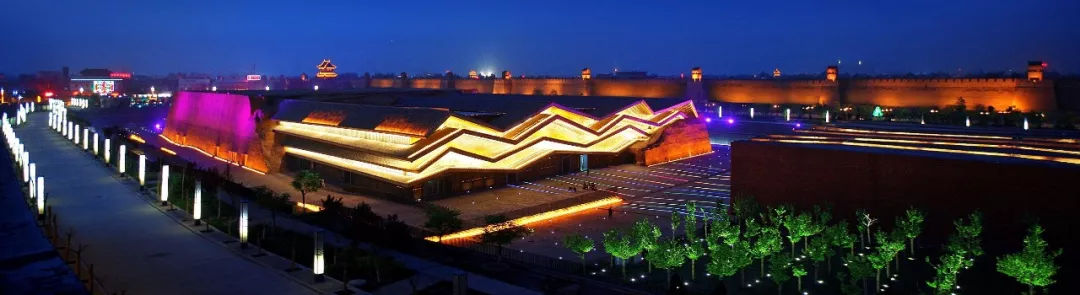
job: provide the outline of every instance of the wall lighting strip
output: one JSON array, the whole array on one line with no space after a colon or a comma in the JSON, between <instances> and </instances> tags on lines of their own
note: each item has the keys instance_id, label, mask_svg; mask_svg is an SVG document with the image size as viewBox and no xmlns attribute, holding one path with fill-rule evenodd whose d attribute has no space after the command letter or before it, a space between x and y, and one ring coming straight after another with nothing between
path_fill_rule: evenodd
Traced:
<instances>
[{"instance_id":1,"label":"wall lighting strip","mask_svg":"<svg viewBox=\"0 0 1080 295\"><path fill-rule=\"evenodd\" d=\"M623 201L621 198L612 196L607 198L576 205L568 207L540 213L514 219L509 222L515 226L523 226L538 222L552 219L606 206L613 206ZM442 236L443 237L435 236L425 237L426 240L434 242L465 238L481 235L487 229L491 231L497 231L507 228L504 226L491 225L491 226L477 227Z\"/></svg>"}]
</instances>

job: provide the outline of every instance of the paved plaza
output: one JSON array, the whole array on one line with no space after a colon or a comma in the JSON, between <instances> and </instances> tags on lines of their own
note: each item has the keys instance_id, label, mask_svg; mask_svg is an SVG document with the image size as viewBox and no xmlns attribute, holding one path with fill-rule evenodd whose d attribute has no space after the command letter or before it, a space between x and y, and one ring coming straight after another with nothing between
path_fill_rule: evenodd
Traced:
<instances>
[{"instance_id":1,"label":"paved plaza","mask_svg":"<svg viewBox=\"0 0 1080 295\"><path fill-rule=\"evenodd\" d=\"M37 174L45 177L49 203L58 217L62 234L70 230L78 243L87 245L82 259L95 264L96 275L101 277L102 284L116 291L124 290L129 294L313 294L317 292L283 275L277 270L264 267L194 233L157 209L140 197L135 187L122 182L104 165L48 129L46 112L30 114L30 122L16 130L37 166Z\"/></svg>"}]
</instances>

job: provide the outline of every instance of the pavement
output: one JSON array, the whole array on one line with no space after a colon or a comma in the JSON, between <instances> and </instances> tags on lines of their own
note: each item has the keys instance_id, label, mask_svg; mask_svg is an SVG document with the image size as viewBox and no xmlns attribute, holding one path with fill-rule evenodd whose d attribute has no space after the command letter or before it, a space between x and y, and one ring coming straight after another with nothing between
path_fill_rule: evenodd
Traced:
<instances>
[{"instance_id":1,"label":"pavement","mask_svg":"<svg viewBox=\"0 0 1080 295\"><path fill-rule=\"evenodd\" d=\"M48 129L46 112L30 114L29 123L15 130L26 144L32 160L37 163L37 174L45 177L47 199L58 218L61 233L72 232L74 244L87 245L82 259L95 264L96 274L109 291L136 294L319 294L316 290L285 275L280 271L266 267L222 245L197 234L164 211L150 205L148 200L141 197L135 186L120 179L100 162Z\"/></svg>"}]
</instances>

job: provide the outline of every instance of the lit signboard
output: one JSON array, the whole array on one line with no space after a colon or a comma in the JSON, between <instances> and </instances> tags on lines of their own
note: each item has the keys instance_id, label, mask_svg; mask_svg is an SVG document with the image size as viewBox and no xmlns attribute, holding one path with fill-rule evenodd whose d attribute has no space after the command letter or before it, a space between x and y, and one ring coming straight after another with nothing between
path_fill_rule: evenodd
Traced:
<instances>
[{"instance_id":1,"label":"lit signboard","mask_svg":"<svg viewBox=\"0 0 1080 295\"><path fill-rule=\"evenodd\" d=\"M258 81L262 79L261 75L247 75L246 78L247 81Z\"/></svg>"},{"instance_id":2,"label":"lit signboard","mask_svg":"<svg viewBox=\"0 0 1080 295\"><path fill-rule=\"evenodd\" d=\"M111 78L130 79L132 76L133 75L129 72L111 72L110 75Z\"/></svg>"},{"instance_id":3,"label":"lit signboard","mask_svg":"<svg viewBox=\"0 0 1080 295\"><path fill-rule=\"evenodd\" d=\"M99 94L106 95L115 91L115 81L93 81L93 85L92 90L95 93Z\"/></svg>"}]
</instances>

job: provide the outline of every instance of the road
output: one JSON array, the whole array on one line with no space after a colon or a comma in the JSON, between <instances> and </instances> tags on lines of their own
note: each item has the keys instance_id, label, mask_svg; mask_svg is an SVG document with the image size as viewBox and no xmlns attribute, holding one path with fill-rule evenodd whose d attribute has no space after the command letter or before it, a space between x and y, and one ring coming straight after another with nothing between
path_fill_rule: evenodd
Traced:
<instances>
[{"instance_id":1,"label":"road","mask_svg":"<svg viewBox=\"0 0 1080 295\"><path fill-rule=\"evenodd\" d=\"M45 177L48 200L58 218L62 233L70 230L78 244L88 244L82 259L95 264L95 271L106 287L115 292L124 291L131 294L315 294L315 291L273 269L264 267L197 235L150 205L138 195L135 187L121 182L113 172L89 155L48 129L48 115L44 112L31 114L29 123L15 130L27 147L32 161L37 163L37 174Z\"/></svg>"}]
</instances>

